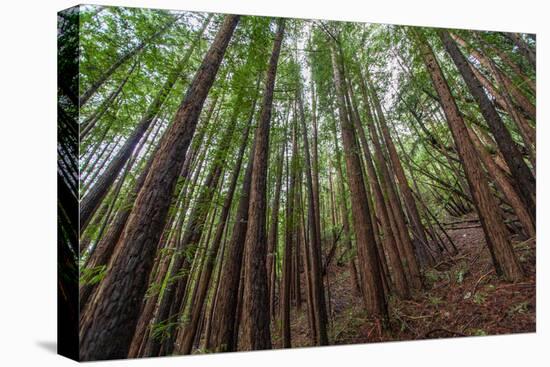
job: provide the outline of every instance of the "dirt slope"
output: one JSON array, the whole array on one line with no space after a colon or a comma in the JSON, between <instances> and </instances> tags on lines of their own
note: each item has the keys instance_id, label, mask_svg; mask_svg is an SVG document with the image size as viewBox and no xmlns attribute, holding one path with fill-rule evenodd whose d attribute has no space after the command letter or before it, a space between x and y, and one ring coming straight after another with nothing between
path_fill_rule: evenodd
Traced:
<instances>
[{"instance_id":1,"label":"dirt slope","mask_svg":"<svg viewBox=\"0 0 550 367\"><path fill-rule=\"evenodd\" d=\"M329 268L330 304L330 344L347 344L449 337L493 335L500 334L534 332L536 327L535 276L535 240L521 241L511 238L526 274L526 280L515 284L507 283L495 275L481 228L474 221L453 226L449 234L459 250L454 256L439 260L436 265L425 272L426 290L415 295L413 300L403 301L395 299L390 300L390 329L383 331L379 325L369 320L363 309L360 297L352 291L351 280L347 267L333 263ZM292 323L292 347L311 346L305 302L300 312L293 307L291 311ZM273 325L274 347L280 344L278 325Z\"/></svg>"}]
</instances>

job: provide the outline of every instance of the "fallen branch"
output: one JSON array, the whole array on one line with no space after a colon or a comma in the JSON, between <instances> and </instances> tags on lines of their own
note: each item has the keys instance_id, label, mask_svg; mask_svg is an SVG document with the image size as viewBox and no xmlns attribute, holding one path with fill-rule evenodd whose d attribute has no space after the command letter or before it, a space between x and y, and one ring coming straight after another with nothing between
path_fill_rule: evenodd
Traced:
<instances>
[{"instance_id":1,"label":"fallen branch","mask_svg":"<svg viewBox=\"0 0 550 367\"><path fill-rule=\"evenodd\" d=\"M479 219L477 218L473 219L467 219L455 221L444 223L442 223L443 226L447 226L464 223L472 223L479 222Z\"/></svg>"},{"instance_id":2,"label":"fallen branch","mask_svg":"<svg viewBox=\"0 0 550 367\"><path fill-rule=\"evenodd\" d=\"M491 269L490 271L481 276L475 284L472 290L471 294L472 298L474 296L478 286L482 280L494 271L494 269Z\"/></svg>"},{"instance_id":3,"label":"fallen branch","mask_svg":"<svg viewBox=\"0 0 550 367\"><path fill-rule=\"evenodd\" d=\"M447 230L461 230L465 229L480 228L481 226L481 224L476 224L478 225L465 226L459 227L447 228Z\"/></svg>"}]
</instances>

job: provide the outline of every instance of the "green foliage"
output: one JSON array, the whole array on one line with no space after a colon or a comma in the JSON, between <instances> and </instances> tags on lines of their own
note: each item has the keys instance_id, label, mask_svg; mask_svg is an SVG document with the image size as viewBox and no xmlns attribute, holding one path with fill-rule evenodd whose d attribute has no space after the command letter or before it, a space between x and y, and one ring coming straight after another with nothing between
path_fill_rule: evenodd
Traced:
<instances>
[{"instance_id":1,"label":"green foliage","mask_svg":"<svg viewBox=\"0 0 550 367\"><path fill-rule=\"evenodd\" d=\"M440 298L442 297L430 295L428 299L431 305L438 306L442 304L443 302L444 301Z\"/></svg>"},{"instance_id":2,"label":"green foliage","mask_svg":"<svg viewBox=\"0 0 550 367\"><path fill-rule=\"evenodd\" d=\"M174 328L180 324L177 322L171 322L168 320L163 320L165 321L158 322L150 326L151 330L151 337L156 341L160 343L166 340L174 332Z\"/></svg>"},{"instance_id":3,"label":"green foliage","mask_svg":"<svg viewBox=\"0 0 550 367\"><path fill-rule=\"evenodd\" d=\"M484 293L479 291L475 293L473 297L473 302L479 305L485 303L487 295Z\"/></svg>"},{"instance_id":4,"label":"green foliage","mask_svg":"<svg viewBox=\"0 0 550 367\"><path fill-rule=\"evenodd\" d=\"M472 329L472 335L477 336L486 336L488 335L486 331L482 329L479 329L475 328L477 329Z\"/></svg>"},{"instance_id":5,"label":"green foliage","mask_svg":"<svg viewBox=\"0 0 550 367\"><path fill-rule=\"evenodd\" d=\"M454 270L455 278L455 279L458 284L462 284L463 280L464 282L464 277L469 273L468 264L466 263L462 263L458 268Z\"/></svg>"},{"instance_id":6,"label":"green foliage","mask_svg":"<svg viewBox=\"0 0 550 367\"><path fill-rule=\"evenodd\" d=\"M521 302L509 308L509 310L507 311L509 315L516 314L522 314L526 313L529 309L529 303L525 301L526 302Z\"/></svg>"},{"instance_id":7,"label":"green foliage","mask_svg":"<svg viewBox=\"0 0 550 367\"><path fill-rule=\"evenodd\" d=\"M100 265L95 267L89 268L85 268L81 269L80 276L79 285L93 285L98 283L105 277L106 273L107 265Z\"/></svg>"}]
</instances>

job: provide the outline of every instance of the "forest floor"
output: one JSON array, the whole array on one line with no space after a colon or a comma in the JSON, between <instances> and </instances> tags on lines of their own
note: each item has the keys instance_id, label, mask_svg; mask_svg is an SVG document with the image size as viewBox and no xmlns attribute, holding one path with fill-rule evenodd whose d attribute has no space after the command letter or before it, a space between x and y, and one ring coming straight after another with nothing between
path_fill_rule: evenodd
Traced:
<instances>
[{"instance_id":1,"label":"forest floor","mask_svg":"<svg viewBox=\"0 0 550 367\"><path fill-rule=\"evenodd\" d=\"M437 261L435 265L425 271L425 290L414 295L413 299L404 301L391 298L389 303L390 321L389 329L381 330L380 325L369 320L364 310L361 298L352 288L351 277L347 266L332 263L328 270L331 296L329 337L331 345L411 340L450 337L496 335L501 334L535 332L536 326L536 279L535 275L536 249L535 239L524 241L511 238L526 275L524 281L512 284L496 276L479 221L456 225L448 233L459 250L455 255ZM311 346L307 316L307 308L304 302L301 311L291 308L292 347ZM273 345L280 348L279 327L273 327ZM453 219L457 221L465 220L472 221L471 217Z\"/></svg>"}]
</instances>

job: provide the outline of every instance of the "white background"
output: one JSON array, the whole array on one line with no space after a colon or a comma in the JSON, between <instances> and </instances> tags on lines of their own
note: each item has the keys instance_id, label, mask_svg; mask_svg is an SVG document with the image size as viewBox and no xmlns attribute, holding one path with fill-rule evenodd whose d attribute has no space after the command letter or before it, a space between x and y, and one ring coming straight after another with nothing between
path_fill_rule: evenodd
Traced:
<instances>
[{"instance_id":1,"label":"white background","mask_svg":"<svg viewBox=\"0 0 550 367\"><path fill-rule=\"evenodd\" d=\"M38 365L43 366L63 366L75 363L55 354L56 318L56 11L75 5L77 1L55 0L27 1L3 0L0 12L0 292L0 366ZM264 15L422 25L529 32L537 32L538 80L538 203L537 334L451 339L436 341L405 342L268 352L244 353L125 361L103 362L104 366L218 366L222 363L228 366L297 366L327 365L335 367L361 365L369 366L402 364L428 366L537 366L549 361L549 321L548 282L549 277L548 222L548 131L549 75L550 39L548 11L543 4L547 1L467 0L440 1L407 0L340 0L329 2L306 0L125 0L97 1L101 4L123 5Z\"/></svg>"}]
</instances>

